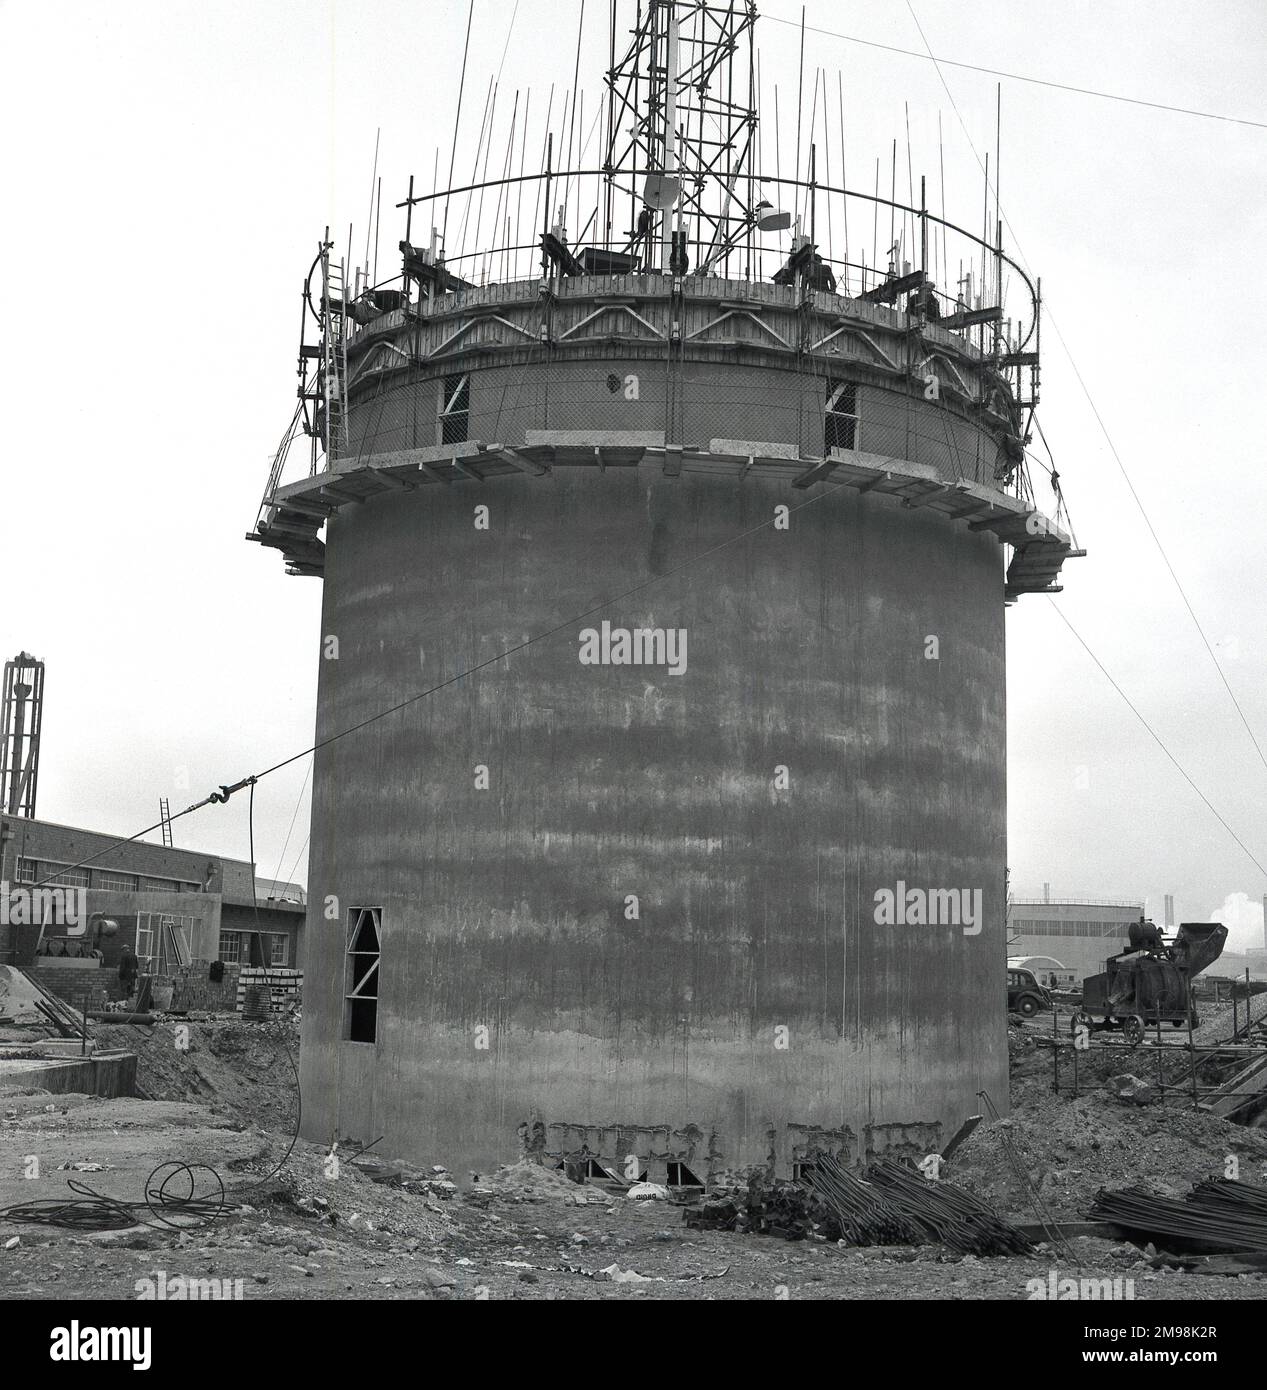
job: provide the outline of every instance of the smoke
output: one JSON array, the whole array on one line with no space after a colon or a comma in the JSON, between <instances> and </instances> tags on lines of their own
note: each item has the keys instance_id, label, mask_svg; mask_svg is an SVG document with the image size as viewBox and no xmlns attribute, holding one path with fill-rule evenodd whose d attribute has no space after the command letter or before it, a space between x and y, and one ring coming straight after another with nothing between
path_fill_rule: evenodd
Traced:
<instances>
[{"instance_id":1,"label":"smoke","mask_svg":"<svg viewBox=\"0 0 1267 1390\"><path fill-rule=\"evenodd\" d=\"M1221 907L1211 912L1208 921L1224 923L1228 930L1228 940L1226 950L1243 954L1248 949L1261 949L1264 944L1264 913L1261 901L1252 901L1245 892L1234 892L1226 896Z\"/></svg>"}]
</instances>

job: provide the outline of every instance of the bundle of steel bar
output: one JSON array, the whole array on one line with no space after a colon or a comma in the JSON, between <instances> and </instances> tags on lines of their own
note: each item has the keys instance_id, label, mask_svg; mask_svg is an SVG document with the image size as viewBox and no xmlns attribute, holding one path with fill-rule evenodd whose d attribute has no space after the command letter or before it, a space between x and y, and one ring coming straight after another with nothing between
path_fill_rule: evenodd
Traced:
<instances>
[{"instance_id":1,"label":"bundle of steel bar","mask_svg":"<svg viewBox=\"0 0 1267 1390\"><path fill-rule=\"evenodd\" d=\"M837 1218L843 1240L849 1245L864 1246L890 1244L922 1244L927 1240L921 1229L872 1185L853 1176L829 1156L824 1155L802 1170L802 1181L816 1193Z\"/></svg>"},{"instance_id":2,"label":"bundle of steel bar","mask_svg":"<svg viewBox=\"0 0 1267 1390\"><path fill-rule=\"evenodd\" d=\"M1186 1200L1189 1204L1210 1211L1225 1211L1230 1215L1247 1218L1252 1221L1267 1223L1267 1189L1228 1179L1211 1179L1197 1183Z\"/></svg>"},{"instance_id":3,"label":"bundle of steel bar","mask_svg":"<svg viewBox=\"0 0 1267 1390\"><path fill-rule=\"evenodd\" d=\"M1267 1190L1228 1180L1199 1182L1183 1201L1160 1196L1139 1185L1113 1192L1100 1190L1091 1209L1091 1217L1108 1221L1136 1237L1168 1249L1182 1251L1196 1250L1217 1253L1267 1253Z\"/></svg>"},{"instance_id":4,"label":"bundle of steel bar","mask_svg":"<svg viewBox=\"0 0 1267 1390\"><path fill-rule=\"evenodd\" d=\"M944 1180L926 1178L905 1165L882 1159L871 1165L866 1172L866 1179L876 1187L922 1232L924 1240L942 1244L961 1254L988 1255L1030 1253L1034 1247L1028 1238L1004 1220L985 1202Z\"/></svg>"}]
</instances>

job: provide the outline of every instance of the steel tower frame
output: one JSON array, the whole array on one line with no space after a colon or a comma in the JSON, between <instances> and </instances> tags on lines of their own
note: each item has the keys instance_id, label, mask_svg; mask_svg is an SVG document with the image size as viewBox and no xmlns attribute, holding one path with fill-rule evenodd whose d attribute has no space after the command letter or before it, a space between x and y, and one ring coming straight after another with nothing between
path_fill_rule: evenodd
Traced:
<instances>
[{"instance_id":1,"label":"steel tower frame","mask_svg":"<svg viewBox=\"0 0 1267 1390\"><path fill-rule=\"evenodd\" d=\"M24 651L5 663L2 708L0 712L0 806L6 814L34 819L35 813L43 703L44 663Z\"/></svg>"},{"instance_id":2,"label":"steel tower frame","mask_svg":"<svg viewBox=\"0 0 1267 1390\"><path fill-rule=\"evenodd\" d=\"M605 216L609 245L617 180L623 168L642 166L681 181L674 206L679 230L686 213L696 216L695 259L700 268L728 254L753 221L757 112L754 30L757 13L754 0L722 4L704 0L651 0L638 8L635 26L624 56L616 60L614 16L612 30L612 64L605 78L609 94L604 170L607 182ZM659 220L660 269L669 272L672 243L672 208L665 207ZM632 187L630 241L637 240L644 191Z\"/></svg>"}]
</instances>

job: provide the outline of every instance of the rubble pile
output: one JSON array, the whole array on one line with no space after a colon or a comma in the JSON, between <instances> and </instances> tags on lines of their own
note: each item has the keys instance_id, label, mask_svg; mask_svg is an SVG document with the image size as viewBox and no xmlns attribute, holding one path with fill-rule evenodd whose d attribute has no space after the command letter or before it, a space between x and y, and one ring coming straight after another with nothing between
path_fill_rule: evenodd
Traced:
<instances>
[{"instance_id":1,"label":"rubble pile","mask_svg":"<svg viewBox=\"0 0 1267 1390\"><path fill-rule=\"evenodd\" d=\"M93 1026L100 1046L136 1053L138 1091L146 1099L198 1102L243 1124L292 1133L297 1117L298 1026L289 1017L251 1024L236 1016L191 1022L173 1018L152 1026L98 1022Z\"/></svg>"},{"instance_id":2,"label":"rubble pile","mask_svg":"<svg viewBox=\"0 0 1267 1390\"><path fill-rule=\"evenodd\" d=\"M608 1203L609 1196L597 1188L575 1183L562 1170L525 1158L513 1164L504 1166L494 1175L472 1175L472 1183L465 1195L465 1201L472 1206L486 1206L493 1200L516 1203L562 1202L577 1205Z\"/></svg>"},{"instance_id":3,"label":"rubble pile","mask_svg":"<svg viewBox=\"0 0 1267 1390\"><path fill-rule=\"evenodd\" d=\"M262 1149L250 1159L232 1165L232 1172L224 1175L232 1200L283 1213L296 1213L310 1220L330 1240L339 1231L369 1236L372 1243L388 1249L403 1244L408 1248L437 1244L447 1239L452 1229L445 1205L434 1195L411 1194L407 1199L360 1170L355 1160L300 1142L290 1152L282 1169L276 1172L289 1143L276 1135L260 1135Z\"/></svg>"},{"instance_id":4,"label":"rubble pile","mask_svg":"<svg viewBox=\"0 0 1267 1390\"><path fill-rule=\"evenodd\" d=\"M1014 1172L1006 1145L1009 1140L1043 1203L1057 1218L1084 1219L1100 1188L1145 1183L1167 1195L1179 1196L1195 1181L1224 1173L1229 1157L1236 1157L1245 1175L1267 1171L1267 1134L1182 1107L1124 1105L1103 1091L1074 1098L1039 1093L1036 1087L1011 1117L977 1129L956 1154L950 1169L953 1181L1015 1219L1031 1221L1036 1217L1029 1190Z\"/></svg>"}]
</instances>

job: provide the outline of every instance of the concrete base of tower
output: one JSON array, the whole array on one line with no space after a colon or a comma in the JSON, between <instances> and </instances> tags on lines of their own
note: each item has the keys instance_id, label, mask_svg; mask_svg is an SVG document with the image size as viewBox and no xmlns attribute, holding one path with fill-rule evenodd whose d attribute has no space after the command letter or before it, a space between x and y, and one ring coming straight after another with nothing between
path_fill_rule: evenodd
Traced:
<instances>
[{"instance_id":1,"label":"concrete base of tower","mask_svg":"<svg viewBox=\"0 0 1267 1390\"><path fill-rule=\"evenodd\" d=\"M1005 711L1002 568L998 539L940 514L842 490L807 499L778 481L680 475L649 466L572 470L377 497L332 519L327 539L318 741L508 651L508 655L323 748L316 754L302 1063L305 1137L380 1139L378 1151L480 1172L528 1151L554 1157L585 1151L625 1172L631 1154L651 1177L677 1162L703 1180L724 1169L771 1162L779 1173L821 1148L855 1160L877 1152L928 1153L979 1107L981 1089L1005 1109ZM642 643L639 664L617 660L619 632L663 633ZM367 912L375 927L353 940Z\"/></svg>"}]
</instances>

